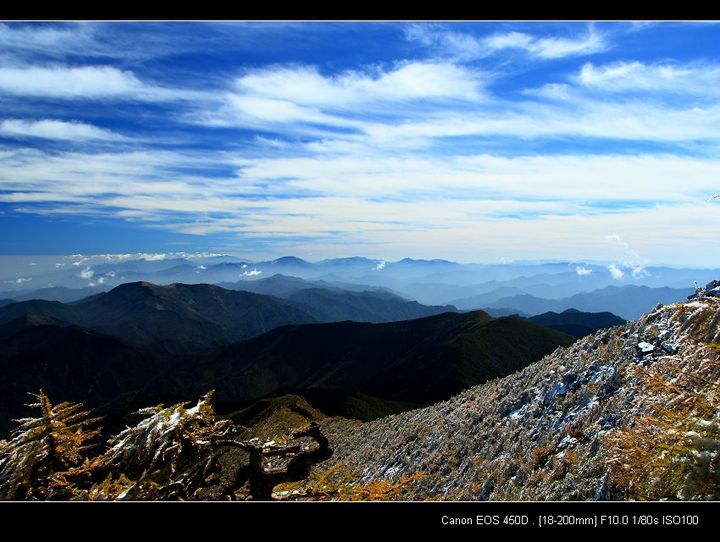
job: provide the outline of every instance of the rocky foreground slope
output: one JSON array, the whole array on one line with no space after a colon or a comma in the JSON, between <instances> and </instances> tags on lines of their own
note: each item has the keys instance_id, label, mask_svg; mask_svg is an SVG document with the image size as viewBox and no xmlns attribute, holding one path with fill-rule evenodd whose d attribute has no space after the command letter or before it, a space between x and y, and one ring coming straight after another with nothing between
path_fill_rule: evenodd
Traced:
<instances>
[{"instance_id":1,"label":"rocky foreground slope","mask_svg":"<svg viewBox=\"0 0 720 542\"><path fill-rule=\"evenodd\" d=\"M426 408L394 415L364 424L337 419L326 420L324 428L336 453L325 465L342 465L358 471L362 484L375 480L395 481L420 472L424 477L411 488L408 498L473 500L720 499L720 343L720 299L704 296L690 302L658 307L637 321L591 335L566 348L561 348L520 372L472 388L444 402Z\"/></svg>"}]
</instances>

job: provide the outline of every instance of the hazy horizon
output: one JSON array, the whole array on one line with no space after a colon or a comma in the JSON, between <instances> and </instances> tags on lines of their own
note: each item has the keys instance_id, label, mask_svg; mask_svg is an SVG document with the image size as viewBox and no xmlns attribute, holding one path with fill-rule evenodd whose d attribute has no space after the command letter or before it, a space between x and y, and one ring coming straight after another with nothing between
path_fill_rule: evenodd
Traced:
<instances>
[{"instance_id":1,"label":"hazy horizon","mask_svg":"<svg viewBox=\"0 0 720 542\"><path fill-rule=\"evenodd\" d=\"M535 265L559 263L565 263L573 265L590 264L602 266L614 265L631 269L635 266L629 259L606 259L580 258L576 259L564 258L504 259L491 260L473 259L452 259L437 257L418 257L401 255L391 258L386 258L357 253L346 254L341 252L337 256L323 257L304 257L291 253L277 255L271 254L254 254L250 255L232 251L208 252L187 252L183 251L155 252L138 251L134 252L100 253L52 253L0 254L0 262L15 260L31 266L38 258L51 260L58 264L62 259L71 260L95 259L114 263L132 260L160 261L175 259L196 259L228 257L253 263L268 262L285 258L296 258L311 263L335 260L365 259L377 262L396 263L406 260L421 261L442 261L464 265L494 266L509 265ZM720 262L716 265L689 265L668 261L648 262L638 267L663 267L681 269L720 269Z\"/></svg>"}]
</instances>

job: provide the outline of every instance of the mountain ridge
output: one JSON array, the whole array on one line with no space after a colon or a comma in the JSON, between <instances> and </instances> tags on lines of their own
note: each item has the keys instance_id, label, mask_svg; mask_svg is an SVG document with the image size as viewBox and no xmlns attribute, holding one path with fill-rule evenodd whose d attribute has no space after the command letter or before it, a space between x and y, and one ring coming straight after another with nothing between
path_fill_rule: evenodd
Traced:
<instances>
[{"instance_id":1,"label":"mountain ridge","mask_svg":"<svg viewBox=\"0 0 720 542\"><path fill-rule=\"evenodd\" d=\"M475 383L513 371L533 361L562 344L571 344L572 337L535 324L513 319L496 320L479 311L475 313L445 313L419 319L379 324L350 322L282 326L245 341L200 352L134 346L115 337L45 316L23 315L0 326L0 370L9 377L0 386L0 411L9 414L3 424L19 414L27 392L42 388L55 396L71 400L86 400L117 424L133 404L141 408L143 398L148 402L188 400L212 387L221 410L237 410L259 399L288 393L305 394L319 403L328 414L355 415L367 419L429 403Z\"/></svg>"},{"instance_id":2,"label":"mountain ridge","mask_svg":"<svg viewBox=\"0 0 720 542\"><path fill-rule=\"evenodd\" d=\"M359 484L383 480L396 483L401 477L423 473L423 479L409 492L409 499L480 500L539 500L716 499L719 474L716 464L720 447L720 429L714 418L720 408L720 393L714 384L720 377L720 299L704 298L657 308L640 319L581 339L568 348L561 348L514 374L482 384L435 405L359 424L336 419L323 421L324 429L335 446L335 456L326 462L325 469L340 464L361 470Z\"/></svg>"}]
</instances>

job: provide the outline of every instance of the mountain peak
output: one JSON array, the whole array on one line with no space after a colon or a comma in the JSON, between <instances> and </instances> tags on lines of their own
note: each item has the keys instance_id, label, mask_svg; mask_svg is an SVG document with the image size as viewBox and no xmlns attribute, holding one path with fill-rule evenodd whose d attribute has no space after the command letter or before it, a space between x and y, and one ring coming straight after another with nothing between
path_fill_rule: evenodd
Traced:
<instances>
[{"instance_id":1,"label":"mountain peak","mask_svg":"<svg viewBox=\"0 0 720 542\"><path fill-rule=\"evenodd\" d=\"M274 260L270 263L274 264L293 265L309 265L309 262L297 257L293 256L284 256Z\"/></svg>"}]
</instances>

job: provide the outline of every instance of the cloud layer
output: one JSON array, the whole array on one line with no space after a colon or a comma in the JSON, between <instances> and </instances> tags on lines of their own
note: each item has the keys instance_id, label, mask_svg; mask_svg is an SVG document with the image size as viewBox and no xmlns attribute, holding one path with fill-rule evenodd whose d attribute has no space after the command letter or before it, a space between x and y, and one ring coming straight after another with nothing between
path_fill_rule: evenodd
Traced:
<instances>
[{"instance_id":1,"label":"cloud layer","mask_svg":"<svg viewBox=\"0 0 720 542\"><path fill-rule=\"evenodd\" d=\"M619 280L624 272L641 275L648 262L671 263L678 257L706 263L698 247L714 247L720 212L711 196L717 193L720 139L720 68L702 48L675 58L633 45L638 32L660 48L669 28L659 24L640 29L627 25L374 25L307 27L301 25L187 26L189 43L205 35L218 49L195 49L193 58L172 24L134 29L139 42L124 50L112 36L130 33L133 25L0 25L0 112L0 205L1 211L42 221L72 217L99 219L220 242L228 249L266 256L289 254L333 256L361 253L380 258L445 257L463 261L559 257L615 260L608 271ZM255 42L238 54L243 32L254 32ZM294 47L277 48L284 38ZM576 267L581 278L590 270Z\"/></svg>"}]
</instances>

